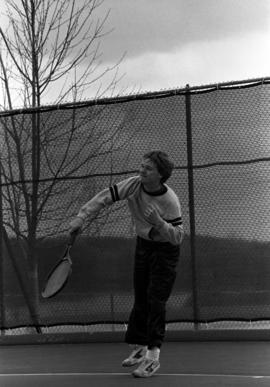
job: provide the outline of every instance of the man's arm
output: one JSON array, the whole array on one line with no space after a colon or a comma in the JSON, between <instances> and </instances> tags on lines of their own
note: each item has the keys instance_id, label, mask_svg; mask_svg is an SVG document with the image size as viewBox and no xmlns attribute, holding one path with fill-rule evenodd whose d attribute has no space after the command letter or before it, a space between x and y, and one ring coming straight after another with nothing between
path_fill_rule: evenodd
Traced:
<instances>
[{"instance_id":1,"label":"man's arm","mask_svg":"<svg viewBox=\"0 0 270 387\"><path fill-rule=\"evenodd\" d=\"M163 220L154 206L148 206L145 212L145 215L148 219L153 225L153 227L150 232L150 236L154 241L156 236L160 235L169 242L175 245L181 244L184 237L184 231L180 212L178 217L170 221Z\"/></svg>"},{"instance_id":2,"label":"man's arm","mask_svg":"<svg viewBox=\"0 0 270 387\"><path fill-rule=\"evenodd\" d=\"M90 200L84 205L82 206L77 215L70 223L70 233L77 230L81 228L86 218L90 217L94 219L97 214L104 208L114 203L111 195L110 188L108 188L103 190L97 194Z\"/></svg>"},{"instance_id":3,"label":"man's arm","mask_svg":"<svg viewBox=\"0 0 270 387\"><path fill-rule=\"evenodd\" d=\"M131 177L107 188L103 190L97 194L90 200L84 205L80 209L78 214L70 223L70 233L77 230L81 228L86 218L90 218L94 219L101 210L106 207L111 205L115 202L126 199L133 191L139 183L139 177Z\"/></svg>"}]
</instances>

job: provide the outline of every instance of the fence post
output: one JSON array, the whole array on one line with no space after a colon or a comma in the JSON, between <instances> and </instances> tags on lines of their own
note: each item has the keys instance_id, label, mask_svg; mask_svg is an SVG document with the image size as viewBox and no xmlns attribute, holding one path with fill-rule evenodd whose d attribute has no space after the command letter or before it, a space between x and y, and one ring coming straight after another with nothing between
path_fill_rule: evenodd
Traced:
<instances>
[{"instance_id":1,"label":"fence post","mask_svg":"<svg viewBox=\"0 0 270 387\"><path fill-rule=\"evenodd\" d=\"M5 301L4 282L4 261L3 242L3 207L2 193L3 195L2 188L2 175L1 160L0 162L0 327L1 335L5 335L5 306L4 299Z\"/></svg>"},{"instance_id":2,"label":"fence post","mask_svg":"<svg viewBox=\"0 0 270 387\"><path fill-rule=\"evenodd\" d=\"M186 125L187 147L187 163L188 177L189 199L189 209L190 231L190 244L191 254L192 276L192 289L193 303L194 323L195 329L198 329L199 312L198 309L198 296L197 298L198 290L197 283L196 260L196 252L195 229L195 219L194 196L194 189L193 166L193 155L192 132L191 108L190 85L186 85L185 101L186 109Z\"/></svg>"}]
</instances>

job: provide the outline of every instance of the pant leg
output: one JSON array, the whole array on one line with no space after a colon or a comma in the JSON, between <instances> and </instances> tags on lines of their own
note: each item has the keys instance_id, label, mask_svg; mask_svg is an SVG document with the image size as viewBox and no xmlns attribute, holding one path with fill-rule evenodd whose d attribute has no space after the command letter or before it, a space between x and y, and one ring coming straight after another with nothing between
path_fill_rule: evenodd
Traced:
<instances>
[{"instance_id":1,"label":"pant leg","mask_svg":"<svg viewBox=\"0 0 270 387\"><path fill-rule=\"evenodd\" d=\"M179 258L179 246L175 246L168 243L163 243L148 241L137 237L134 268L134 305L129 318L128 327L125 338L125 341L130 344L137 344L148 345L149 348L154 347L161 347L165 335L166 317L166 303L171 293L176 275L176 269Z\"/></svg>"},{"instance_id":2,"label":"pant leg","mask_svg":"<svg viewBox=\"0 0 270 387\"><path fill-rule=\"evenodd\" d=\"M132 344L148 345L148 302L147 297L150 278L149 254L152 251L146 248L145 247L144 240L140 238L137 238L136 251L135 249L134 268L133 278L134 292L134 303L129 319L128 324L128 328L125 337L125 342Z\"/></svg>"},{"instance_id":3,"label":"pant leg","mask_svg":"<svg viewBox=\"0 0 270 387\"><path fill-rule=\"evenodd\" d=\"M166 304L170 296L175 281L178 261L179 261L180 247L172 245L169 243L159 243L155 245L155 254L152 256L150 270L150 280L148 288L148 301L149 305L148 318L148 345L149 349L156 347L160 348L164 340L166 325Z\"/></svg>"}]
</instances>

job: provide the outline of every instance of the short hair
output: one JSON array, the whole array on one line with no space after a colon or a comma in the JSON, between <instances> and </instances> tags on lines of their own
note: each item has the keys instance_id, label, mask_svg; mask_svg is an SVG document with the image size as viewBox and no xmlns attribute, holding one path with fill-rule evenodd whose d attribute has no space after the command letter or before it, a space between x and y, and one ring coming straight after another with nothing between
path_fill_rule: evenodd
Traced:
<instances>
[{"instance_id":1,"label":"short hair","mask_svg":"<svg viewBox=\"0 0 270 387\"><path fill-rule=\"evenodd\" d=\"M155 165L157 167L158 171L162 177L161 179L161 183L165 183L171 175L174 167L174 163L171 161L166 153L162 151L151 151L144 154L143 158L151 160Z\"/></svg>"}]
</instances>

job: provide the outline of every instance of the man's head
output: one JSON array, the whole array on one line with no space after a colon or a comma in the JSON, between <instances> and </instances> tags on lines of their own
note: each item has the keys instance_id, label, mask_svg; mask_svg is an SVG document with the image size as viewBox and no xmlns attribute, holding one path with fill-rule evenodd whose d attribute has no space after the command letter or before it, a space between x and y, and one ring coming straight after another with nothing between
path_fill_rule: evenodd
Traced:
<instances>
[{"instance_id":1,"label":"man's head","mask_svg":"<svg viewBox=\"0 0 270 387\"><path fill-rule=\"evenodd\" d=\"M174 166L173 162L169 160L168 156L165 152L161 151L151 151L144 154L143 159L146 160L150 160L155 166L160 176L160 181L162 184L166 182L169 177L171 176Z\"/></svg>"}]
</instances>

